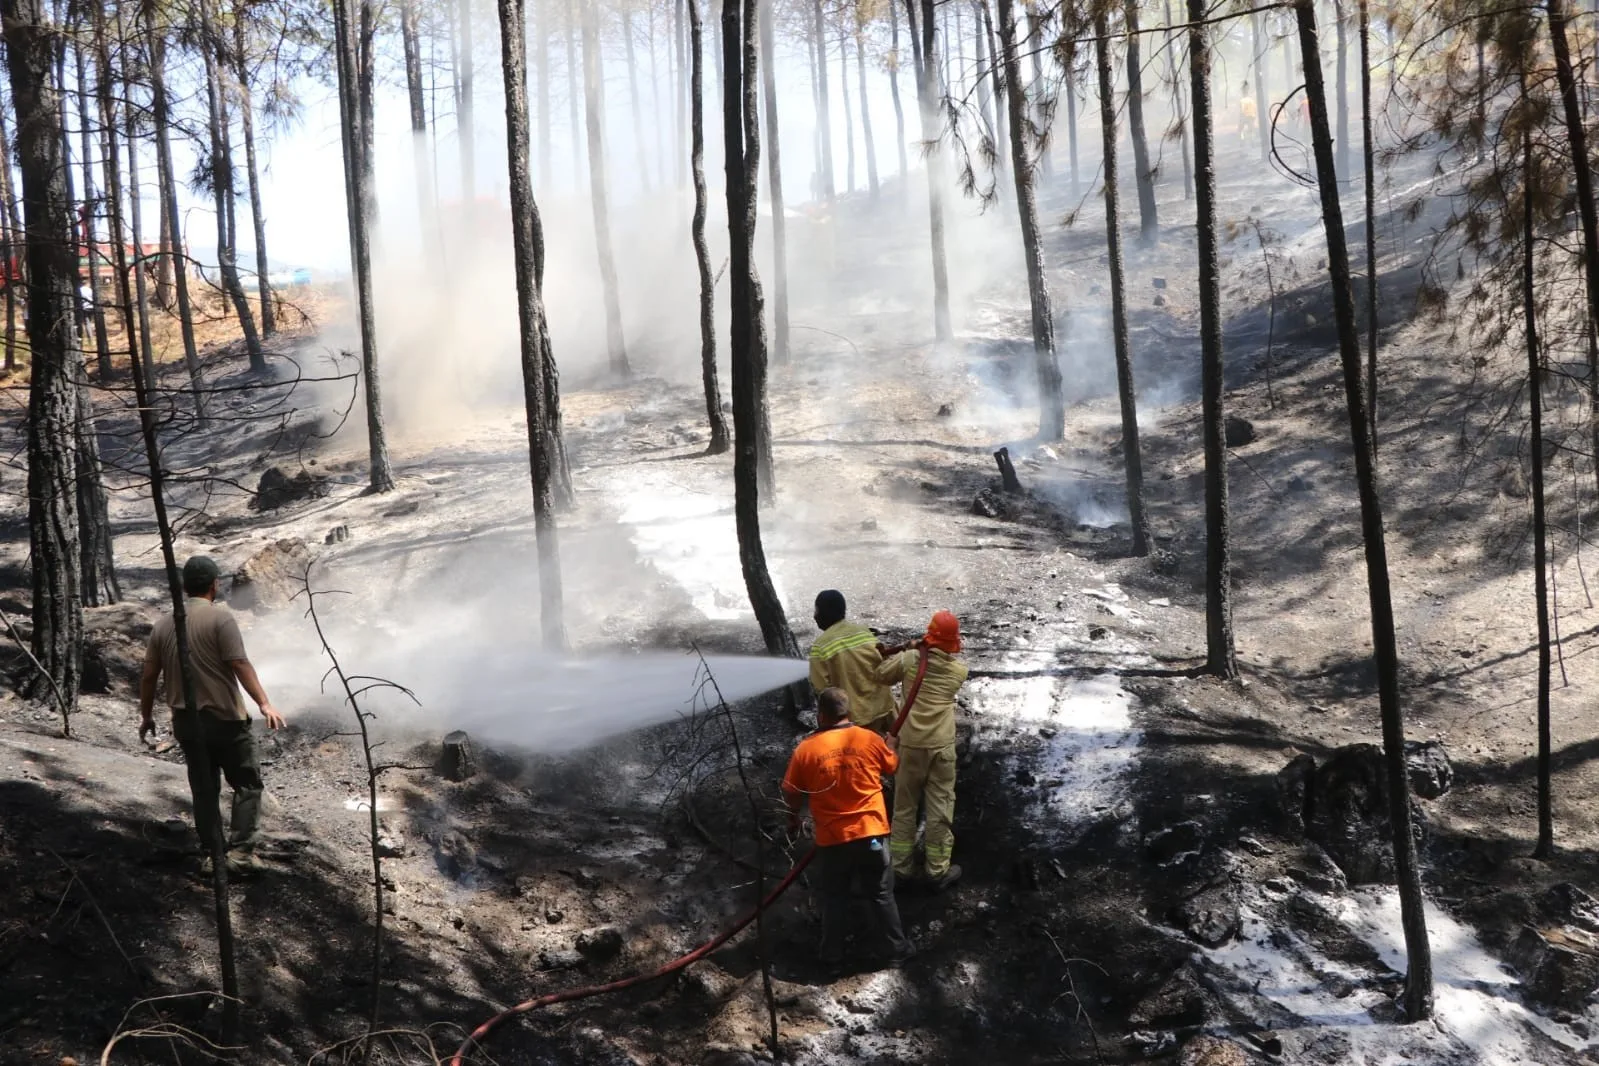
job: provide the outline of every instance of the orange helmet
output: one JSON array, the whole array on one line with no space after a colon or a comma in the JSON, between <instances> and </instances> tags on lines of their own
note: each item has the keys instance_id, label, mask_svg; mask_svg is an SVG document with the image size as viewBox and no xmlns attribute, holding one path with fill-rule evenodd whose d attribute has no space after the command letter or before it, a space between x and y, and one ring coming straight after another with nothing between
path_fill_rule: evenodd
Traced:
<instances>
[{"instance_id":1,"label":"orange helmet","mask_svg":"<svg viewBox=\"0 0 1599 1066\"><path fill-rule=\"evenodd\" d=\"M962 648L958 618L949 610L941 610L933 615L926 632L925 641L928 646L953 654L958 653Z\"/></svg>"}]
</instances>

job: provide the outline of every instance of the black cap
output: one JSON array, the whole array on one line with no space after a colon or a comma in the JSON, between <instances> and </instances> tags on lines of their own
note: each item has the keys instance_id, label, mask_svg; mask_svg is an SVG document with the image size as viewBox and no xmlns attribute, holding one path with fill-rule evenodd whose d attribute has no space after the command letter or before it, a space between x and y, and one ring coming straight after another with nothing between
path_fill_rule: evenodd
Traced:
<instances>
[{"instance_id":1,"label":"black cap","mask_svg":"<svg viewBox=\"0 0 1599 1066\"><path fill-rule=\"evenodd\" d=\"M203 595L220 576L220 567L211 557L200 555L191 557L184 563L182 580L185 591L191 595Z\"/></svg>"}]
</instances>

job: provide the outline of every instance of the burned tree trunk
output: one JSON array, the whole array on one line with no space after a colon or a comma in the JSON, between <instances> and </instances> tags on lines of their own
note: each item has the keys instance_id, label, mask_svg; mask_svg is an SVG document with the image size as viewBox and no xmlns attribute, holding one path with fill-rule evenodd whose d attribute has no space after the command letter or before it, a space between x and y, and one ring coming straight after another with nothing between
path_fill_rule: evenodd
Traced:
<instances>
[{"instance_id":1,"label":"burned tree trunk","mask_svg":"<svg viewBox=\"0 0 1599 1066\"><path fill-rule=\"evenodd\" d=\"M700 285L701 370L710 437L707 454L724 454L730 446L728 427L722 410L718 380L714 321L715 307L715 284L706 235L708 197L704 169L704 106L703 31L700 0L686 0L690 25L690 83L691 167L695 204L691 228ZM779 194L774 190L774 202L780 204ZM763 20L762 33L766 33L767 25Z\"/></svg>"},{"instance_id":2,"label":"burned tree trunk","mask_svg":"<svg viewBox=\"0 0 1599 1066\"><path fill-rule=\"evenodd\" d=\"M265 337L271 337L276 331L276 314L269 278L269 261L254 128L253 103L250 82L250 63L246 48L247 41L245 31L246 17L242 8L236 5L233 22L235 75L238 84L241 131L245 146L247 183L254 235L257 281L260 304L261 333Z\"/></svg>"},{"instance_id":3,"label":"burned tree trunk","mask_svg":"<svg viewBox=\"0 0 1599 1066\"><path fill-rule=\"evenodd\" d=\"M786 204L782 180L776 79L773 0L759 0L759 31L763 65L762 70L767 159L766 167L773 228L774 288L773 298L774 356L779 365L787 364L790 354L790 324L788 290ZM727 433L718 411L712 421L712 453L725 449ZM711 400L714 390L714 330L708 342L711 361L711 377L707 382L707 402ZM700 160L698 182L704 182L703 164ZM716 448L718 424L723 447ZM703 99L703 71L700 86L697 90ZM703 129L700 136L700 149L703 154Z\"/></svg>"},{"instance_id":4,"label":"burned tree trunk","mask_svg":"<svg viewBox=\"0 0 1599 1066\"><path fill-rule=\"evenodd\" d=\"M854 121L849 88L849 59L848 50L849 34L841 27L839 36L840 48L839 64L842 102L842 109L845 121L846 141L846 189L848 194L853 194L856 187L856 162L854 132Z\"/></svg>"},{"instance_id":5,"label":"burned tree trunk","mask_svg":"<svg viewBox=\"0 0 1599 1066\"><path fill-rule=\"evenodd\" d=\"M27 266L27 331L31 355L28 419L28 501L32 586L32 654L48 676L34 676L27 688L34 695L58 689L69 716L77 707L83 634L76 483L78 475L74 428L78 413L78 387L73 370L81 356L73 324L77 269L72 217L64 183L65 163L57 84L53 70L55 27L50 25L39 0L0 0L0 16L17 122L16 151L22 178Z\"/></svg>"},{"instance_id":6,"label":"burned tree trunk","mask_svg":"<svg viewBox=\"0 0 1599 1066\"><path fill-rule=\"evenodd\" d=\"M1205 0L1188 0L1191 79L1190 94L1194 122L1201 350L1202 354L1202 414L1205 461L1207 558L1207 670L1217 677L1232 678L1236 673L1230 577L1230 540L1224 420L1224 369L1217 236L1216 185L1211 105L1210 62Z\"/></svg>"},{"instance_id":7,"label":"burned tree trunk","mask_svg":"<svg viewBox=\"0 0 1599 1066\"><path fill-rule=\"evenodd\" d=\"M829 203L835 199L836 193L835 187L826 49L826 32L822 0L813 0L812 8L817 74L817 123L821 163L821 196ZM723 43L724 65L727 45ZM725 35L726 27L724 18L723 31Z\"/></svg>"},{"instance_id":8,"label":"burned tree trunk","mask_svg":"<svg viewBox=\"0 0 1599 1066\"><path fill-rule=\"evenodd\" d=\"M21 264L23 257L22 247L23 235L17 198L12 179L11 138L5 118L7 106L0 103L0 198L4 199L0 207L0 222L4 222L5 236L0 252L6 273L5 282L4 370L10 372L16 368L17 336L17 308L16 289L22 282L15 268Z\"/></svg>"},{"instance_id":9,"label":"burned tree trunk","mask_svg":"<svg viewBox=\"0 0 1599 1066\"><path fill-rule=\"evenodd\" d=\"M1035 166L1027 139L1020 133L1028 128L1026 120L1027 101L1017 51L1017 34L1013 0L997 0L1006 100L1013 130L1020 134L1011 140L1012 168L1027 273L1035 357L1040 396L1039 436L1045 440L1059 440L1064 436L1065 420L1062 374L1055 348L1052 307L1044 264L1035 193Z\"/></svg>"},{"instance_id":10,"label":"burned tree trunk","mask_svg":"<svg viewBox=\"0 0 1599 1066\"><path fill-rule=\"evenodd\" d=\"M75 46L73 50L77 77L77 106L80 138L81 196L78 201L81 250L80 269L86 269L82 279L89 292L82 310L92 324L95 339L97 368L102 381L109 381L112 371L111 355L99 280L100 250L95 227L97 198L93 178L91 123L89 119L89 98L86 57L83 48ZM73 199L69 174L67 199Z\"/></svg>"},{"instance_id":11,"label":"burned tree trunk","mask_svg":"<svg viewBox=\"0 0 1599 1066\"><path fill-rule=\"evenodd\" d=\"M581 185L583 152L579 150L578 144L582 131L579 114L579 103L581 96L579 69L575 43L577 31L579 0L565 0L566 17L564 43L568 88L568 118L573 144L571 155L573 164L574 187ZM546 3L553 0L541 0Z\"/></svg>"},{"instance_id":12,"label":"burned tree trunk","mask_svg":"<svg viewBox=\"0 0 1599 1066\"><path fill-rule=\"evenodd\" d=\"M934 294L935 338L942 343L953 339L947 267L942 156L939 147L941 120L939 110L939 70L936 55L935 0L905 0L912 34L921 34L916 54L919 109L929 192L929 216ZM919 22L917 8L918 3L921 9Z\"/></svg>"},{"instance_id":13,"label":"burned tree trunk","mask_svg":"<svg viewBox=\"0 0 1599 1066\"><path fill-rule=\"evenodd\" d=\"M581 7L581 29L585 110L592 211L605 308L607 342L611 369L614 374L624 376L631 372L624 339L618 277L610 231L608 188L603 127L604 101L598 23L597 0L579 0Z\"/></svg>"},{"instance_id":14,"label":"burned tree trunk","mask_svg":"<svg viewBox=\"0 0 1599 1066\"><path fill-rule=\"evenodd\" d=\"M1566 0L1547 0L1548 23L1565 123L1568 136L1582 232L1584 275L1589 331L1599 328L1599 207L1595 203L1591 161L1587 146L1587 135L1569 48ZM1590 439L1593 451L1595 477L1599 480L1599 346L1589 343L1588 348L1588 386L1590 405Z\"/></svg>"},{"instance_id":15,"label":"burned tree trunk","mask_svg":"<svg viewBox=\"0 0 1599 1066\"><path fill-rule=\"evenodd\" d=\"M1028 13L1029 32L1027 39L1027 50L1031 52L1033 91L1039 97L1036 105L1038 120L1038 174L1047 181L1053 174L1053 151L1054 141L1051 129L1054 115L1054 101L1044 102L1048 90L1045 78L1043 62L1047 16L1037 9Z\"/></svg>"},{"instance_id":16,"label":"burned tree trunk","mask_svg":"<svg viewBox=\"0 0 1599 1066\"><path fill-rule=\"evenodd\" d=\"M429 262L439 262L442 253L431 173L427 139L427 111L421 64L417 0L403 0L400 9L402 44L412 140L414 178L418 203L418 213L425 256ZM541 134L547 142L547 115L541 113ZM541 89L547 89L546 81L541 70Z\"/></svg>"},{"instance_id":17,"label":"burned tree trunk","mask_svg":"<svg viewBox=\"0 0 1599 1066\"><path fill-rule=\"evenodd\" d=\"M125 110L125 137L128 153L128 179L131 239L135 255L133 274L136 296L135 304L140 356L147 381L154 381L154 367L152 342L149 325L149 299L148 264L144 252L141 197L142 184L140 174L136 109L130 107ZM130 82L126 80L122 83L125 99L131 100L133 96Z\"/></svg>"},{"instance_id":18,"label":"burned tree trunk","mask_svg":"<svg viewBox=\"0 0 1599 1066\"><path fill-rule=\"evenodd\" d=\"M356 28L349 6L351 0L335 0L334 13L342 144L347 187L347 203L362 359L362 380L365 393L369 454L369 492L376 494L394 490L395 484L387 447L381 395L371 263L369 174L364 156L365 137L360 78L357 71Z\"/></svg>"},{"instance_id":19,"label":"burned tree trunk","mask_svg":"<svg viewBox=\"0 0 1599 1066\"><path fill-rule=\"evenodd\" d=\"M1080 195L1080 180L1078 142L1076 75L1073 63L1068 63L1064 76L1067 99L1067 126L1071 192L1074 197Z\"/></svg>"},{"instance_id":20,"label":"burned tree trunk","mask_svg":"<svg viewBox=\"0 0 1599 1066\"><path fill-rule=\"evenodd\" d=\"M1363 144L1366 272L1367 292L1367 343L1366 382L1368 413L1373 449L1378 448L1378 385L1377 380L1379 312L1377 263L1373 119L1371 101L1369 0L1359 0L1359 41L1361 72L1361 96Z\"/></svg>"},{"instance_id":21,"label":"burned tree trunk","mask_svg":"<svg viewBox=\"0 0 1599 1066\"><path fill-rule=\"evenodd\" d=\"M1190 141L1189 127L1182 87L1182 80L1179 76L1175 45L1176 32L1169 30L1166 36L1165 50L1172 91L1172 103L1183 169L1184 200L1192 200L1194 196L1192 156L1189 149ZM1164 0L1167 26L1174 25L1171 0Z\"/></svg>"},{"instance_id":22,"label":"burned tree trunk","mask_svg":"<svg viewBox=\"0 0 1599 1066\"><path fill-rule=\"evenodd\" d=\"M1336 145L1336 162L1337 174L1340 181L1348 180L1349 170L1349 117L1347 82L1347 38L1344 0L1332 0L1334 15L1336 54L1335 76L1337 81L1336 92L1337 122Z\"/></svg>"},{"instance_id":23,"label":"burned tree trunk","mask_svg":"<svg viewBox=\"0 0 1599 1066\"><path fill-rule=\"evenodd\" d=\"M1295 7L1304 64L1312 137L1328 254L1328 264L1353 446L1367 568L1374 655L1377 669L1392 840L1409 970L1402 1002L1411 1021L1423 1020L1433 1013L1433 976L1412 822L1403 712L1399 686L1399 664L1375 458L1366 415L1354 297L1321 69L1313 0L1296 0ZM1203 0L1190 0L1194 8L1202 8Z\"/></svg>"},{"instance_id":24,"label":"burned tree trunk","mask_svg":"<svg viewBox=\"0 0 1599 1066\"><path fill-rule=\"evenodd\" d=\"M1134 375L1131 360L1122 245L1119 227L1119 203L1116 124L1114 90L1107 17L1102 12L1095 22L1095 46L1100 98L1108 270L1112 302L1112 327L1115 365L1117 370L1129 515L1132 527L1134 555L1142 557L1149 553L1151 546L1149 522L1144 509L1142 468Z\"/></svg>"},{"instance_id":25,"label":"burned tree trunk","mask_svg":"<svg viewBox=\"0 0 1599 1066\"><path fill-rule=\"evenodd\" d=\"M463 204L469 223L475 211L476 194L475 181L475 129L473 120L475 59L474 54L474 30L472 14L472 0L455 0L458 13L459 39L457 117L459 160Z\"/></svg>"},{"instance_id":26,"label":"burned tree trunk","mask_svg":"<svg viewBox=\"0 0 1599 1066\"><path fill-rule=\"evenodd\" d=\"M554 503L555 463L550 440L545 374L548 331L542 294L541 269L543 234L529 167L530 144L525 46L525 11L523 0L498 0L506 108L509 185L513 233L513 250L520 329L520 349L526 411L539 572L541 630L545 647L557 651L565 647L562 582Z\"/></svg>"},{"instance_id":27,"label":"burned tree trunk","mask_svg":"<svg viewBox=\"0 0 1599 1066\"><path fill-rule=\"evenodd\" d=\"M903 55L900 51L898 5L890 0L888 6L890 15L891 49L888 70L891 92L895 113L898 162L898 175L903 184L908 174L908 163L904 114L899 85L899 72Z\"/></svg>"},{"instance_id":28,"label":"burned tree trunk","mask_svg":"<svg viewBox=\"0 0 1599 1066\"><path fill-rule=\"evenodd\" d=\"M1015 134L1014 126L1008 119L1003 101L1006 97L1006 89L1001 72L1001 65L996 54L994 62L990 63L988 73L996 106L994 133L996 145L994 169L997 177L1002 178L1005 170L1007 152L1007 137ZM976 14L981 17L978 32L979 41L997 41L987 0L978 0ZM980 65L975 76L980 79L984 76Z\"/></svg>"},{"instance_id":29,"label":"burned tree trunk","mask_svg":"<svg viewBox=\"0 0 1599 1066\"><path fill-rule=\"evenodd\" d=\"M1523 212L1522 291L1530 405L1531 490L1533 510L1533 532L1538 652L1537 696L1537 778L1539 849L1545 856L1553 851L1551 691L1551 631L1548 580L1546 497L1545 492L1542 396L1544 374L1537 321L1534 167L1531 123L1522 126L1523 180L1521 194ZM1526 76L1521 73L1521 89L1524 97Z\"/></svg>"},{"instance_id":30,"label":"burned tree trunk","mask_svg":"<svg viewBox=\"0 0 1599 1066\"><path fill-rule=\"evenodd\" d=\"M1158 231L1158 215L1154 179L1143 114L1142 68L1138 11L1139 0L1127 0L1124 8L1127 32L1126 66L1128 90L1127 108L1133 153L1140 214L1140 236L1145 242L1154 240Z\"/></svg>"},{"instance_id":31,"label":"burned tree trunk","mask_svg":"<svg viewBox=\"0 0 1599 1066\"><path fill-rule=\"evenodd\" d=\"M768 445L770 431L766 392L767 356L762 311L763 300L754 258L760 139L758 124L758 56L755 0L724 0L721 17L724 65L723 118L730 247L730 343L734 437L735 519L746 588L767 649L772 655L799 657L799 649L770 576L761 537L759 511L761 498L773 490Z\"/></svg>"},{"instance_id":32,"label":"burned tree trunk","mask_svg":"<svg viewBox=\"0 0 1599 1066\"><path fill-rule=\"evenodd\" d=\"M631 7L621 5L621 26L624 43L630 102L632 112L638 177L646 193L652 187L649 174L643 111L637 83L637 67Z\"/></svg>"},{"instance_id":33,"label":"burned tree trunk","mask_svg":"<svg viewBox=\"0 0 1599 1066\"><path fill-rule=\"evenodd\" d=\"M1257 10L1251 14L1251 32L1252 36L1254 92L1256 111L1256 130L1259 143L1261 163L1270 162L1270 119L1268 97L1265 81L1265 54L1268 46L1263 33L1263 13Z\"/></svg>"},{"instance_id":34,"label":"burned tree trunk","mask_svg":"<svg viewBox=\"0 0 1599 1066\"><path fill-rule=\"evenodd\" d=\"M243 333L251 370L263 374L267 368L254 320L236 268L236 235L232 226L234 190L232 157L227 130L226 107L218 60L221 48L208 0L200 0L201 47L207 84L208 125L213 198L217 216L218 239L217 243L218 267L223 289L233 306Z\"/></svg>"},{"instance_id":35,"label":"burned tree trunk","mask_svg":"<svg viewBox=\"0 0 1599 1066\"><path fill-rule=\"evenodd\" d=\"M204 384L201 373L193 324L193 311L188 285L188 262L180 222L176 180L170 143L170 111L164 76L165 58L165 39L156 26L154 12L156 4L145 4L142 8L150 65L152 113L158 165L158 181L161 191L162 214L168 225L167 243L162 250L162 261L171 265L186 368L188 372L198 422L203 426L206 422Z\"/></svg>"},{"instance_id":36,"label":"burned tree trunk","mask_svg":"<svg viewBox=\"0 0 1599 1066\"><path fill-rule=\"evenodd\" d=\"M873 134L867 84L865 56L865 37L862 26L857 25L855 36L858 81L861 117L870 201L875 203L880 195L877 159Z\"/></svg>"}]
</instances>

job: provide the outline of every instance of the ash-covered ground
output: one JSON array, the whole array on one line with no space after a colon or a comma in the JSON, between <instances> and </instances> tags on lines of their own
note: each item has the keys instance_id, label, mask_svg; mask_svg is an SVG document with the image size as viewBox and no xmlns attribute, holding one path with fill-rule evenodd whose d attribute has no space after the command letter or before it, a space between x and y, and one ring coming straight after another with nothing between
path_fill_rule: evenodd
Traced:
<instances>
[{"instance_id":1,"label":"ash-covered ground","mask_svg":"<svg viewBox=\"0 0 1599 1066\"><path fill-rule=\"evenodd\" d=\"M796 238L797 255L828 258L796 294L794 352L771 380L779 493L763 515L767 557L802 643L816 590L844 589L856 618L903 639L946 606L961 615L974 675L962 698L956 890L903 898L903 916L921 954L903 969L836 976L815 965L816 899L803 881L751 932L683 975L535 1014L501 1028L484 1053L501 1063L746 1063L768 1057L760 958L770 959L782 1056L798 1063L1068 1062L1546 1064L1590 1061L1593 1015L1582 985L1587 915L1595 835L1582 692L1595 647L1577 537L1556 546L1565 686L1556 693L1558 856L1534 863L1531 696L1535 649L1516 426L1494 422L1492 384L1444 323L1412 317L1412 273L1429 221L1384 217L1385 268L1396 281L1384 336L1383 481L1411 732L1448 755L1419 809L1438 991L1437 1021L1401 1026L1394 1003L1405 965L1392 889L1357 882L1370 854L1328 856L1307 795L1357 803L1364 756L1337 749L1378 738L1363 566L1338 368L1322 310L1320 246L1303 190L1262 191L1237 167L1225 202L1278 228L1270 290L1248 227L1228 246L1229 406L1251 425L1231 451L1235 584L1241 681L1203 679L1203 504L1189 207L1170 189L1165 241L1130 253L1134 340L1157 558L1130 558L1096 219L1086 210L1050 238L1072 406L1064 444L1036 446L1025 294L1003 263L964 299L957 344L931 347L921 289L894 281L891 267L926 255L857 204L850 238ZM307 559L330 641L346 669L407 685L422 704L377 693L385 901L380 1017L389 1059L430 1063L488 1015L527 997L647 971L711 937L786 870L804 843L784 840L775 787L801 727L773 695L709 709L695 648L742 691L766 674L716 657L759 654L733 539L731 457L707 457L693 336L660 335L636 347L639 375L625 384L569 375L564 408L577 497L560 530L568 626L577 661L557 667L538 652L537 584L523 429L513 403L399 434L397 492L368 498L358 429L325 440L310 431L336 420L336 391L299 405L271 449L218 428L173 444L175 460L252 489L270 462L323 479L324 494L260 512L245 492L192 489L179 554L204 551L260 577L234 596L254 658L291 728L263 739L273 869L234 893L248 1062L341 1061L371 1012L372 883L363 764L295 584ZM93 649L109 679L61 740L51 711L10 697L0 708L0 952L0 1062L96 1057L115 1033L166 1021L213 1034L216 1010L204 996L142 1003L217 986L209 889L188 873L185 784L176 752L139 745L133 687L142 639L165 594L145 502L130 479L113 503L127 604L90 612ZM5 514L7 615L26 618L26 526L15 498ZM201 1061L178 1040L143 1035L116 1045L114 1062ZM474 733L478 772L454 782L436 770L445 732ZM998 494L992 451L1009 445L1028 493ZM1527 944L1528 928L1561 935L1566 956ZM1076 208L1060 180L1045 204L1056 218ZM284 342L314 363L320 338ZM108 419L108 441L126 448L126 426ZM734 730L757 815L734 764ZM1321 776L1283 771L1308 754ZM1428 192L1396 178L1395 199Z\"/></svg>"}]
</instances>

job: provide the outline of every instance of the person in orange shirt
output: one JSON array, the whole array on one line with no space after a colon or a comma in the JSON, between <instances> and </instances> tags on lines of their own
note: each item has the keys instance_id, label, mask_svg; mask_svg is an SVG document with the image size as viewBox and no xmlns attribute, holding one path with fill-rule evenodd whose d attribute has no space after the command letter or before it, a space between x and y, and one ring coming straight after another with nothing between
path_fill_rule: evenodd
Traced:
<instances>
[{"instance_id":1,"label":"person in orange shirt","mask_svg":"<svg viewBox=\"0 0 1599 1066\"><path fill-rule=\"evenodd\" d=\"M829 965L843 962L850 904L858 896L867 900L889 964L897 964L914 955L914 947L904 935L894 897L893 869L887 844L890 828L883 793L883 776L898 770L897 739L854 725L849 718L849 696L837 687L825 689L818 697L819 728L796 746L781 786L790 814L790 829L797 832L801 814L808 802L814 826L815 862L823 903L822 960Z\"/></svg>"}]
</instances>

